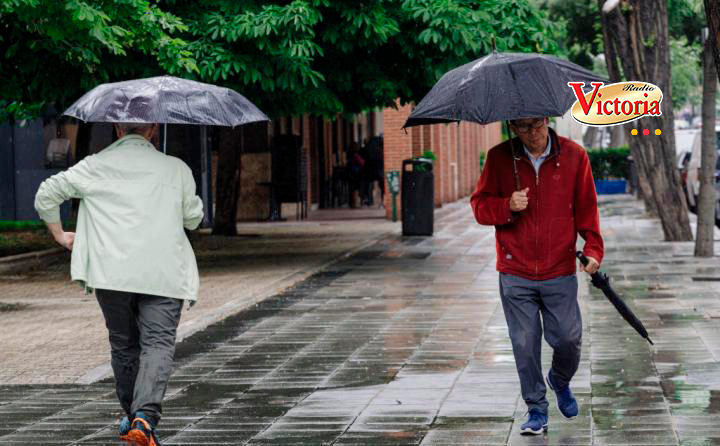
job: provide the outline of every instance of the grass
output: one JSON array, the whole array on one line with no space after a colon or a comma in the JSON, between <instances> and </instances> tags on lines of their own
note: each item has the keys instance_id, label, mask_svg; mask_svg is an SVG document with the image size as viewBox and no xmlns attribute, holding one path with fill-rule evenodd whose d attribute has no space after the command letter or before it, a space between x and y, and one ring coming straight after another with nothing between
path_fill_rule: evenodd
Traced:
<instances>
[{"instance_id":1,"label":"grass","mask_svg":"<svg viewBox=\"0 0 720 446\"><path fill-rule=\"evenodd\" d=\"M59 246L47 230L43 229L12 229L0 230L0 257L9 256L29 252L54 248Z\"/></svg>"},{"instance_id":2,"label":"grass","mask_svg":"<svg viewBox=\"0 0 720 446\"><path fill-rule=\"evenodd\" d=\"M28 307L28 304L22 303L1 303L0 301L0 313L7 312L18 311Z\"/></svg>"},{"instance_id":3,"label":"grass","mask_svg":"<svg viewBox=\"0 0 720 446\"><path fill-rule=\"evenodd\" d=\"M45 226L44 222L40 221L14 221L0 220L0 231L8 230L23 229L43 229Z\"/></svg>"}]
</instances>

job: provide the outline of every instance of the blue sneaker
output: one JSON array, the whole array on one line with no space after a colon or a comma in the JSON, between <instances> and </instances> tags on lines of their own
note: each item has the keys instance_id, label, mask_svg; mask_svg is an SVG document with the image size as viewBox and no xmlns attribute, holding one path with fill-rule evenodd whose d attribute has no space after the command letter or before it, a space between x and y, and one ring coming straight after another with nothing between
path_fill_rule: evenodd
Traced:
<instances>
[{"instance_id":1,"label":"blue sneaker","mask_svg":"<svg viewBox=\"0 0 720 446\"><path fill-rule=\"evenodd\" d=\"M130 421L128 417L129 416L125 416L120 420L119 429L118 427L119 435L121 436L125 436L130 431L131 425Z\"/></svg>"},{"instance_id":2,"label":"blue sneaker","mask_svg":"<svg viewBox=\"0 0 720 446\"><path fill-rule=\"evenodd\" d=\"M529 410L529 416L528 421L521 425L520 431L521 435L538 435L542 434L547 431L548 425L548 419L547 415L539 411L535 410Z\"/></svg>"},{"instance_id":3,"label":"blue sneaker","mask_svg":"<svg viewBox=\"0 0 720 446\"><path fill-rule=\"evenodd\" d=\"M574 419L579 414L579 409L577 401L569 387L569 385L559 389L554 383L552 376L552 371L549 371L546 379L548 386L556 393L557 406L561 414L567 419Z\"/></svg>"}]
</instances>

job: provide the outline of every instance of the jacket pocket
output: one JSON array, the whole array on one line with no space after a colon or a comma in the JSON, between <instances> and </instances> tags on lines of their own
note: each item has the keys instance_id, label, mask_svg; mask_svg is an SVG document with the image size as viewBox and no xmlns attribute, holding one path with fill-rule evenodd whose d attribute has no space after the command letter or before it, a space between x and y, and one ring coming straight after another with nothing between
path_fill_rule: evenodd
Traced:
<instances>
[{"instance_id":1,"label":"jacket pocket","mask_svg":"<svg viewBox=\"0 0 720 446\"><path fill-rule=\"evenodd\" d=\"M576 236L574 219L571 215L566 217L554 218L549 222L551 223L547 231L546 245L542 251L546 258L541 259L543 269L553 270L574 257L574 252Z\"/></svg>"}]
</instances>

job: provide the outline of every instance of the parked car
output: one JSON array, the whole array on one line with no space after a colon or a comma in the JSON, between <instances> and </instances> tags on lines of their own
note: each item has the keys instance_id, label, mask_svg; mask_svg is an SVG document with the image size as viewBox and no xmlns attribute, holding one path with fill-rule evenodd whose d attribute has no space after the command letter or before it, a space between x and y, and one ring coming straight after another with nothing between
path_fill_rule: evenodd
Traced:
<instances>
[{"instance_id":1,"label":"parked car","mask_svg":"<svg viewBox=\"0 0 720 446\"><path fill-rule=\"evenodd\" d=\"M674 122L674 128L677 130L690 128L690 122L686 120L682 119L678 119L676 118Z\"/></svg>"},{"instance_id":2,"label":"parked car","mask_svg":"<svg viewBox=\"0 0 720 446\"><path fill-rule=\"evenodd\" d=\"M688 198L687 185L688 166L692 152L690 150L686 150L679 153L677 157L677 168L680 175L681 182L683 191L685 196L685 199L690 207L690 202ZM691 211L695 211L692 208Z\"/></svg>"}]
</instances>

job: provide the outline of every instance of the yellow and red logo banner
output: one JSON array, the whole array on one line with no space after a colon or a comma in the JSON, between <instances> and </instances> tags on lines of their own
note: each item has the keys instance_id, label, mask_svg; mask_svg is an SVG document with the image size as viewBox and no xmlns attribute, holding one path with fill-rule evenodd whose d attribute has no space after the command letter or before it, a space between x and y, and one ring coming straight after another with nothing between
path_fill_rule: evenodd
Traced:
<instances>
[{"instance_id":1,"label":"yellow and red logo banner","mask_svg":"<svg viewBox=\"0 0 720 446\"><path fill-rule=\"evenodd\" d=\"M601 82L592 82L593 90L585 95L582 90L585 82L568 82L568 86L573 89L577 99L572 108L571 112L574 119L582 124L594 126L603 126L616 125L629 122L648 115L653 116L658 116L662 114L660 106L663 96L660 88L651 83L634 81L632 82L622 82L605 85Z\"/></svg>"}]
</instances>

